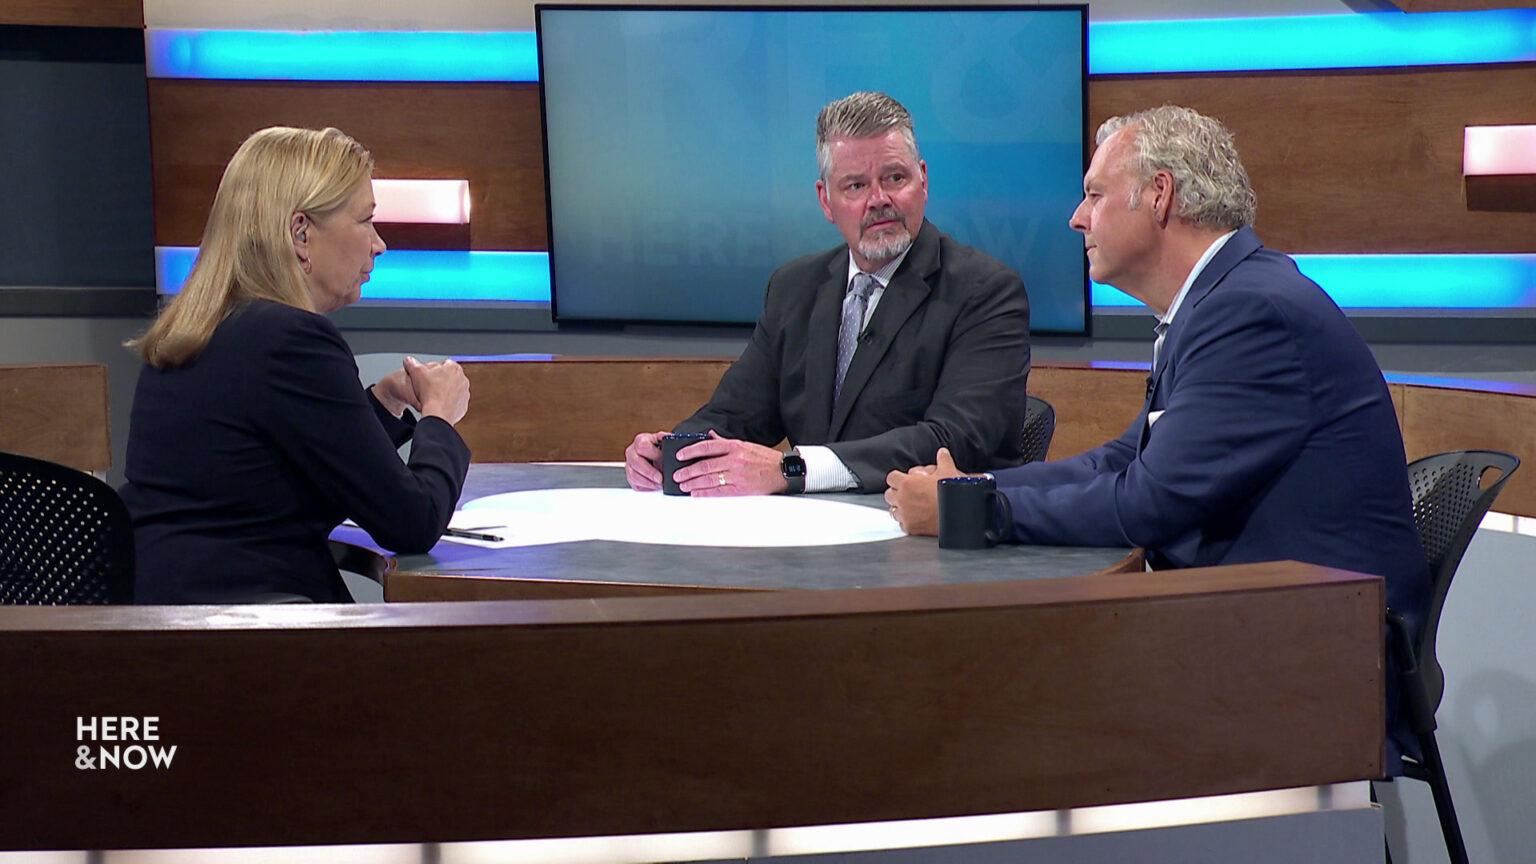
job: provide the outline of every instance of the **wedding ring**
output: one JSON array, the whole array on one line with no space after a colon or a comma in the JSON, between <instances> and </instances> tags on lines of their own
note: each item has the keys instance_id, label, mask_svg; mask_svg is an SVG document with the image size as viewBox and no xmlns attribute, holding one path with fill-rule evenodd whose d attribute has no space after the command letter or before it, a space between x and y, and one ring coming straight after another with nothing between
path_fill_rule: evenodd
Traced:
<instances>
[{"instance_id":1,"label":"wedding ring","mask_svg":"<svg viewBox=\"0 0 1536 864\"><path fill-rule=\"evenodd\" d=\"M727 485L725 472L722 471L717 473L718 481L718 485L722 487Z\"/></svg>"}]
</instances>

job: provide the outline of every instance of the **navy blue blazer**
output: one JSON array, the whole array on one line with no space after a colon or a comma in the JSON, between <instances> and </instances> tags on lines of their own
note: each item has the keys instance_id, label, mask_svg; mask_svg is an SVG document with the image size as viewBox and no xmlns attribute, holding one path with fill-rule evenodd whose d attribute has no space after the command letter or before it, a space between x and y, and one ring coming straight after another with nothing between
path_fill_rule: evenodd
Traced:
<instances>
[{"instance_id":1,"label":"navy blue blazer","mask_svg":"<svg viewBox=\"0 0 1536 864\"><path fill-rule=\"evenodd\" d=\"M1015 271L980 251L957 242L925 221L900 267L894 273L870 319L848 369L838 405L832 405L838 333L848 276L847 245L790 261L771 275L763 311L742 356L728 369L708 403L674 430L682 433L715 430L723 436L773 446L786 438L794 445L827 445L857 478L859 491L881 491L889 471L933 462L938 448L947 446L963 469L976 471L1016 464L1022 459L1020 439L1029 361L1029 306L1023 281Z\"/></svg>"},{"instance_id":2,"label":"navy blue blazer","mask_svg":"<svg viewBox=\"0 0 1536 864\"><path fill-rule=\"evenodd\" d=\"M1154 570L1291 559L1386 577L1387 604L1403 613L1417 637L1429 603L1430 575L1412 516L1404 446L1386 383L1364 340L1330 298L1286 256L1264 248L1252 230L1243 228L1225 244L1195 281L1169 328L1141 413L1119 439L1076 457L995 472L1013 508L1015 538L1024 543L1144 547ZM1406 731L1391 724L1397 743L1418 752ZM1395 749L1389 744L1388 769L1396 768Z\"/></svg>"},{"instance_id":3,"label":"navy blue blazer","mask_svg":"<svg viewBox=\"0 0 1536 864\"><path fill-rule=\"evenodd\" d=\"M255 300L220 323L203 354L181 368L141 370L133 405L122 496L134 521L137 564L135 595L137 603L235 603L269 593L301 594L319 602L351 602L326 544L329 531L350 517L383 547L402 552L424 552L436 543L453 512L469 467L469 449L450 424L432 416L415 423L394 418L360 385L353 356L337 328L324 316L276 303ZM402 462L395 448L413 438L409 463Z\"/></svg>"}]
</instances>

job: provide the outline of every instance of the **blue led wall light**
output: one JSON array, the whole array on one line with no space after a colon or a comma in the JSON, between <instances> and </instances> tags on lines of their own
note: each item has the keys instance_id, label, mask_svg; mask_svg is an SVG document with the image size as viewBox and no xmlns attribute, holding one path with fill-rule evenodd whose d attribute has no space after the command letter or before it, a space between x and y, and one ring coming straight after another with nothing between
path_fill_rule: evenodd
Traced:
<instances>
[{"instance_id":1,"label":"blue led wall light","mask_svg":"<svg viewBox=\"0 0 1536 864\"><path fill-rule=\"evenodd\" d=\"M1294 255L1302 272L1320 284L1341 307L1358 309L1435 307L1459 309L1536 307L1536 254L1482 255ZM548 303L551 296L546 252L516 252L392 250L377 260L370 282L363 287L365 300L486 300ZM188 276L197 253L196 247L157 247L156 252L157 285L162 294L176 294ZM1092 303L1097 308L1144 308L1142 303L1111 287L1092 282Z\"/></svg>"},{"instance_id":2,"label":"blue led wall light","mask_svg":"<svg viewBox=\"0 0 1536 864\"><path fill-rule=\"evenodd\" d=\"M1095 75L1392 67L1525 62L1536 60L1536 9L1512 9L1474 12L1408 13L1393 12L1264 18L1101 22L1089 25L1089 71Z\"/></svg>"},{"instance_id":3,"label":"blue led wall light","mask_svg":"<svg viewBox=\"0 0 1536 864\"><path fill-rule=\"evenodd\" d=\"M1536 254L1505 254L1409 255L1364 254L1360 255L1293 255L1301 272L1319 284L1341 307L1357 309L1445 308L1452 309L1515 309L1536 307ZM1111 287L1091 282L1091 303L1097 308L1145 308L1143 303Z\"/></svg>"},{"instance_id":4,"label":"blue led wall light","mask_svg":"<svg viewBox=\"0 0 1536 864\"><path fill-rule=\"evenodd\" d=\"M370 281L363 286L362 297L369 300L422 300L550 302L550 283L547 254L543 252L520 252L409 250L392 249L377 259ZM179 293L191 270L198 251L196 247L156 247L157 286L161 294Z\"/></svg>"},{"instance_id":5,"label":"blue led wall light","mask_svg":"<svg viewBox=\"0 0 1536 864\"><path fill-rule=\"evenodd\" d=\"M392 31L308 32L195 30L147 30L146 35L146 64L148 77L247 80L474 82L498 81L531 82L539 80L535 33L529 32L398 32Z\"/></svg>"},{"instance_id":6,"label":"blue led wall light","mask_svg":"<svg viewBox=\"0 0 1536 864\"><path fill-rule=\"evenodd\" d=\"M1536 8L1471 12L1379 13L1225 19L1096 22L1089 25L1089 72L1094 75L1261 70L1323 69L1525 62L1536 61ZM145 34L149 77L255 80L410 81L482 81L533 82L538 81L537 45L533 32L251 31L149 29Z\"/></svg>"}]
</instances>

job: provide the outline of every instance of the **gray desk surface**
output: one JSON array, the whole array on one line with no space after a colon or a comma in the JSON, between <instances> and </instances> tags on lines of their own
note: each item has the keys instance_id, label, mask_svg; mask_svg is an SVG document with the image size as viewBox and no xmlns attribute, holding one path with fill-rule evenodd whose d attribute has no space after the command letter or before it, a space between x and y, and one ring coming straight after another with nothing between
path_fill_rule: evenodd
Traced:
<instances>
[{"instance_id":1,"label":"gray desk surface","mask_svg":"<svg viewBox=\"0 0 1536 864\"><path fill-rule=\"evenodd\" d=\"M745 548L652 545L596 540L502 549L487 549L442 541L427 555L399 556L398 569L405 571L528 579L602 581L667 585L698 585L785 589L820 589L915 585L1078 576L1104 569L1121 561L1130 550L1121 548L1074 548L1006 545L984 550L944 550L933 538L905 537L890 540L837 546ZM623 469L603 466L480 463L471 467L462 502L498 493L555 488L624 488ZM884 508L881 495L836 494L817 497ZM333 537L368 545L365 533L342 527Z\"/></svg>"}]
</instances>

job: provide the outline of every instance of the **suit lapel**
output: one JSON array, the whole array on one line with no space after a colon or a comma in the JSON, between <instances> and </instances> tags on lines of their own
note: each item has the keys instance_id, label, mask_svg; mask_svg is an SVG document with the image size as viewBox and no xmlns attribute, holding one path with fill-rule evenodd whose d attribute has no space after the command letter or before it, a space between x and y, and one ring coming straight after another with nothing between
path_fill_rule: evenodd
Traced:
<instances>
[{"instance_id":1,"label":"suit lapel","mask_svg":"<svg viewBox=\"0 0 1536 864\"><path fill-rule=\"evenodd\" d=\"M830 424L832 409L832 397L836 366L837 343L843 298L846 291L849 258L845 247L841 255L833 255L825 278L817 288L808 324L805 363L805 385L809 428L827 428Z\"/></svg>"},{"instance_id":2,"label":"suit lapel","mask_svg":"<svg viewBox=\"0 0 1536 864\"><path fill-rule=\"evenodd\" d=\"M906 321L927 298L931 290L928 279L940 269L938 230L925 221L911 250L886 287L865 331L865 339L858 344L843 384L841 396L833 410L829 431L829 440L835 440L842 431L853 405L882 359L889 350ZM835 357L836 327L832 336Z\"/></svg>"},{"instance_id":3,"label":"suit lapel","mask_svg":"<svg viewBox=\"0 0 1536 864\"><path fill-rule=\"evenodd\" d=\"M1234 267L1262 246L1252 228L1244 227L1226 242L1196 278L1173 321L1166 332L1157 367L1151 371L1151 378L1148 389L1148 406L1151 406L1162 383L1162 379L1193 310Z\"/></svg>"}]
</instances>

